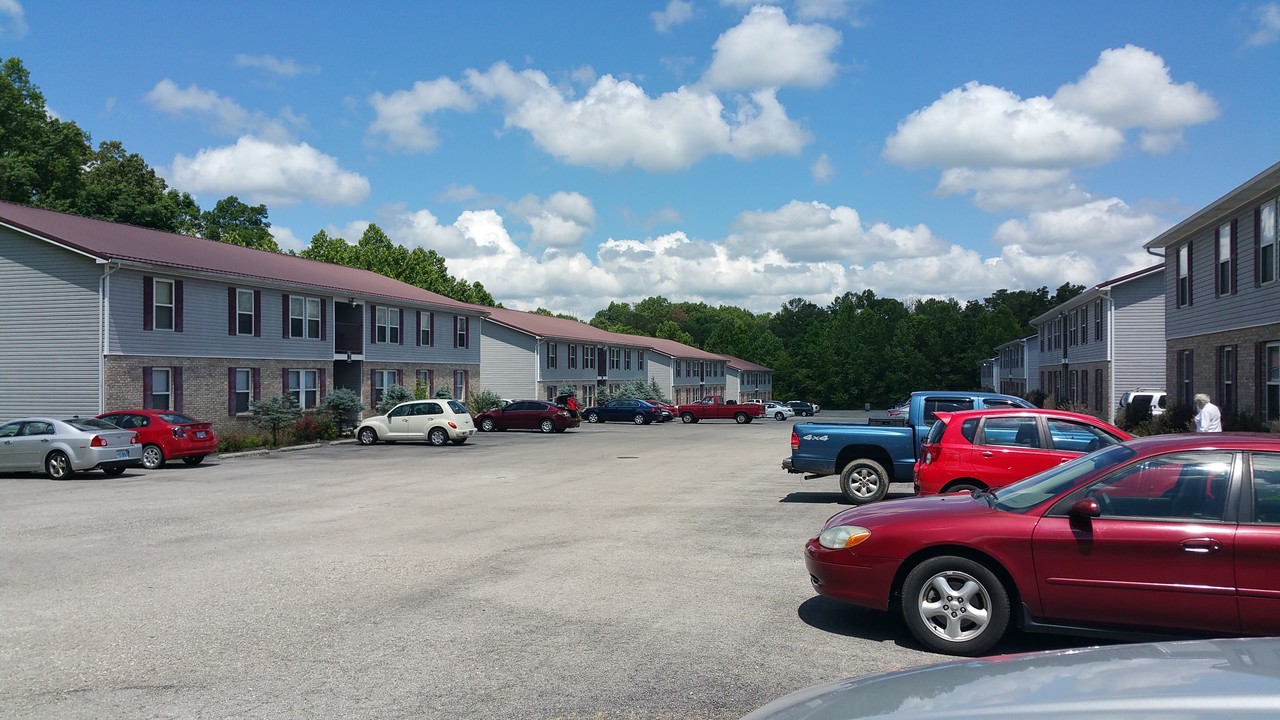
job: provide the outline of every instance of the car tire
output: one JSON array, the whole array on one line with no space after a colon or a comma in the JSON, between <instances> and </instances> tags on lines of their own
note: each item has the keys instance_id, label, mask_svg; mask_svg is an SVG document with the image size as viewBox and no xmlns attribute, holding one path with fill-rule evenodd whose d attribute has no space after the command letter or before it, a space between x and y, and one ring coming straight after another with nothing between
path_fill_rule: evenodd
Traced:
<instances>
[{"instance_id":1,"label":"car tire","mask_svg":"<svg viewBox=\"0 0 1280 720\"><path fill-rule=\"evenodd\" d=\"M888 474L882 465L870 459L863 458L853 461L845 466L840 476L840 489L845 498L852 504L858 505L881 501L887 494L890 482Z\"/></svg>"},{"instance_id":2,"label":"car tire","mask_svg":"<svg viewBox=\"0 0 1280 720\"><path fill-rule=\"evenodd\" d=\"M431 445L439 447L447 444L449 440L447 431L440 427L430 429L426 438Z\"/></svg>"},{"instance_id":3,"label":"car tire","mask_svg":"<svg viewBox=\"0 0 1280 720\"><path fill-rule=\"evenodd\" d=\"M163 467L166 461L163 452L159 446L152 444L144 445L142 452L142 467L148 470L155 470Z\"/></svg>"},{"instance_id":4,"label":"car tire","mask_svg":"<svg viewBox=\"0 0 1280 720\"><path fill-rule=\"evenodd\" d=\"M359 430L357 434L357 439L360 445L375 445L378 441L377 431L370 427L364 427Z\"/></svg>"},{"instance_id":5,"label":"car tire","mask_svg":"<svg viewBox=\"0 0 1280 720\"><path fill-rule=\"evenodd\" d=\"M542 433L551 433L555 430L555 426L553 421L549 418L541 421L539 427Z\"/></svg>"},{"instance_id":6,"label":"car tire","mask_svg":"<svg viewBox=\"0 0 1280 720\"><path fill-rule=\"evenodd\" d=\"M182 458L183 462L187 465L193 466L198 465L203 461L206 456L204 455L200 455L196 456L187 456Z\"/></svg>"},{"instance_id":7,"label":"car tire","mask_svg":"<svg viewBox=\"0 0 1280 720\"><path fill-rule=\"evenodd\" d=\"M54 480L64 480L73 478L75 474L69 457L63 452L59 450L55 450L46 457L45 464L45 470L49 477Z\"/></svg>"},{"instance_id":8,"label":"car tire","mask_svg":"<svg viewBox=\"0 0 1280 720\"><path fill-rule=\"evenodd\" d=\"M633 423L636 425L641 425L648 424L648 419L642 414L637 413L633 418Z\"/></svg>"},{"instance_id":9,"label":"car tire","mask_svg":"<svg viewBox=\"0 0 1280 720\"><path fill-rule=\"evenodd\" d=\"M918 641L931 651L948 654L972 656L986 652L1004 636L1010 622L1010 602L1008 590L990 569L976 561L958 556L940 556L925 560L914 567L903 582L902 607L905 624Z\"/></svg>"},{"instance_id":10,"label":"car tire","mask_svg":"<svg viewBox=\"0 0 1280 720\"><path fill-rule=\"evenodd\" d=\"M739 412L734 415L735 421L739 424L744 424L750 421L750 417L744 412Z\"/></svg>"},{"instance_id":11,"label":"car tire","mask_svg":"<svg viewBox=\"0 0 1280 720\"><path fill-rule=\"evenodd\" d=\"M961 481L949 486L942 492L948 493L972 492L972 491L985 488L984 486L974 481Z\"/></svg>"},{"instance_id":12,"label":"car tire","mask_svg":"<svg viewBox=\"0 0 1280 720\"><path fill-rule=\"evenodd\" d=\"M776 412L774 416L777 421L784 421L785 417L784 413L780 412Z\"/></svg>"},{"instance_id":13,"label":"car tire","mask_svg":"<svg viewBox=\"0 0 1280 720\"><path fill-rule=\"evenodd\" d=\"M493 432L495 429L495 423L492 418L486 418L481 421L479 428L481 431L488 432Z\"/></svg>"},{"instance_id":14,"label":"car tire","mask_svg":"<svg viewBox=\"0 0 1280 720\"><path fill-rule=\"evenodd\" d=\"M682 422L687 424L696 422L696 419L692 413L686 412L681 414L681 418Z\"/></svg>"},{"instance_id":15,"label":"car tire","mask_svg":"<svg viewBox=\"0 0 1280 720\"><path fill-rule=\"evenodd\" d=\"M114 477L123 474L126 469L123 465L118 467L102 468L104 474L109 477Z\"/></svg>"},{"instance_id":16,"label":"car tire","mask_svg":"<svg viewBox=\"0 0 1280 720\"><path fill-rule=\"evenodd\" d=\"M462 437L464 438L459 438L451 440L452 444L460 446L466 443L468 438Z\"/></svg>"},{"instance_id":17,"label":"car tire","mask_svg":"<svg viewBox=\"0 0 1280 720\"><path fill-rule=\"evenodd\" d=\"M586 414L586 419L588 423L598 423L603 422L598 413L592 412Z\"/></svg>"}]
</instances>

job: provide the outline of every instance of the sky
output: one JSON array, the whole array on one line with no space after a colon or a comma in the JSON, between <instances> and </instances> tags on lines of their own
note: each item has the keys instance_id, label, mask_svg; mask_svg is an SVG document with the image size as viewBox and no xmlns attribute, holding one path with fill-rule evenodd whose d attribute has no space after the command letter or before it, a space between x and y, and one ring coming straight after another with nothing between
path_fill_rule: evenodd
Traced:
<instances>
[{"instance_id":1,"label":"sky","mask_svg":"<svg viewBox=\"0 0 1280 720\"><path fill-rule=\"evenodd\" d=\"M554 310L587 319L610 303L655 297L772 312L797 296L824 306L846 291L898 298L980 299L996 291L1095 283L1160 262L1142 249L1146 242L1280 160L1280 2L1098 1L706 0L515 2L259 2L181 3L0 0L0 57L20 57L55 116L78 123L97 142L117 139L207 210L227 194L268 208L274 236L283 249L302 250L319 230L355 242L372 222L398 243L440 252L452 274L481 283L506 308Z\"/></svg>"}]
</instances>

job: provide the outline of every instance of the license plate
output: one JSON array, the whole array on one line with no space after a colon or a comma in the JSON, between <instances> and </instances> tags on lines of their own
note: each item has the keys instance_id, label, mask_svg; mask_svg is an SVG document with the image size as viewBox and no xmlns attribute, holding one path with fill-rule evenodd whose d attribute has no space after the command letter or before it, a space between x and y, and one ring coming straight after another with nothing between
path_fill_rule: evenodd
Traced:
<instances>
[{"instance_id":1,"label":"license plate","mask_svg":"<svg viewBox=\"0 0 1280 720\"><path fill-rule=\"evenodd\" d=\"M120 450L116 452L116 459L128 459L128 450Z\"/></svg>"},{"instance_id":2,"label":"license plate","mask_svg":"<svg viewBox=\"0 0 1280 720\"><path fill-rule=\"evenodd\" d=\"M206 436L206 432L204 431L197 431L195 434L196 438L201 439L205 438Z\"/></svg>"}]
</instances>

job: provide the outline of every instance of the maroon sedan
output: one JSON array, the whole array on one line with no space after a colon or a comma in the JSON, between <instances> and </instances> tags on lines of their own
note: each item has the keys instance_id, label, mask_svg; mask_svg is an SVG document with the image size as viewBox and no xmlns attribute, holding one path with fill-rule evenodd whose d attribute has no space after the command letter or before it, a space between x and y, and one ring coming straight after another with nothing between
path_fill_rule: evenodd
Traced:
<instances>
[{"instance_id":1,"label":"maroon sedan","mask_svg":"<svg viewBox=\"0 0 1280 720\"><path fill-rule=\"evenodd\" d=\"M970 656L988 651L1012 625L1024 630L1128 636L1142 633L1172 635L1280 635L1280 473L1280 437L1270 434L1212 434L1155 435L1112 446L997 490L904 499L857 507L834 515L805 547L805 561L814 589L823 596L872 609L900 611L910 632L932 651Z\"/></svg>"},{"instance_id":2,"label":"maroon sedan","mask_svg":"<svg viewBox=\"0 0 1280 720\"><path fill-rule=\"evenodd\" d=\"M140 409L108 412L96 417L125 429L135 430L142 445L142 466L147 469L159 469L169 460L181 459L188 465L197 465L208 455L217 452L218 441L210 423L198 421L184 414L165 410Z\"/></svg>"},{"instance_id":3,"label":"maroon sedan","mask_svg":"<svg viewBox=\"0 0 1280 720\"><path fill-rule=\"evenodd\" d=\"M539 430L544 433L563 432L570 428L577 428L581 425L579 418L571 416L567 409L552 402L536 400L513 401L504 406L482 413L475 418L476 426L483 432L502 431L514 429Z\"/></svg>"},{"instance_id":4,"label":"maroon sedan","mask_svg":"<svg viewBox=\"0 0 1280 720\"><path fill-rule=\"evenodd\" d=\"M1128 433L1089 415L1049 409L1004 408L936 413L937 418L922 446L914 471L916 495L924 495L1001 487L1093 451L1131 439Z\"/></svg>"}]
</instances>

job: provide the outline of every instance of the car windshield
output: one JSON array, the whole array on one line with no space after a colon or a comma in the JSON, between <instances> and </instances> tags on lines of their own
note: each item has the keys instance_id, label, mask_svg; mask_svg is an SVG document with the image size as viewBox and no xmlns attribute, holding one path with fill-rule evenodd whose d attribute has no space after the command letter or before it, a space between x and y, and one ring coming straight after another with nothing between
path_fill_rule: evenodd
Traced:
<instances>
[{"instance_id":1,"label":"car windshield","mask_svg":"<svg viewBox=\"0 0 1280 720\"><path fill-rule=\"evenodd\" d=\"M1010 512L1021 513L1072 488L1080 478L1098 469L1120 465L1137 454L1125 445L1115 445L1104 450L1080 457L1074 460L1007 486L995 492L994 508Z\"/></svg>"},{"instance_id":2,"label":"car windshield","mask_svg":"<svg viewBox=\"0 0 1280 720\"><path fill-rule=\"evenodd\" d=\"M63 421L80 430L92 431L97 430L116 430L121 429L112 423L94 418L74 418Z\"/></svg>"}]
</instances>

